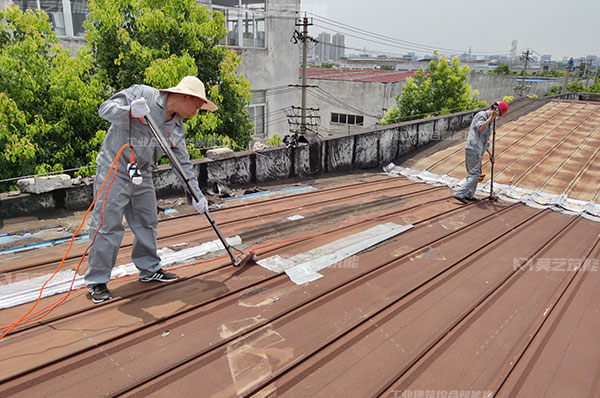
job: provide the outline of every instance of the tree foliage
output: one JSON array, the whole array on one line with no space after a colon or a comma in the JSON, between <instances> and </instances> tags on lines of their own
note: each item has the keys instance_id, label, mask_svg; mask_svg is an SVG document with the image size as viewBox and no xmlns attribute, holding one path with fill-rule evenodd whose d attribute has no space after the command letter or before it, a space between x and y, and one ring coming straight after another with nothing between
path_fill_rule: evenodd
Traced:
<instances>
[{"instance_id":1,"label":"tree foliage","mask_svg":"<svg viewBox=\"0 0 600 398\"><path fill-rule=\"evenodd\" d=\"M0 10L0 20L5 21L0 26L0 147L3 153L0 157L0 178L4 178L83 166L92 160L98 145L98 139L103 137L102 133L97 130L106 126L97 115L97 108L108 91L107 86L101 76L93 73L92 60L84 51L79 58L71 57L69 51L58 47L58 41L45 12L21 11L16 5Z\"/></svg>"},{"instance_id":2,"label":"tree foliage","mask_svg":"<svg viewBox=\"0 0 600 398\"><path fill-rule=\"evenodd\" d=\"M220 107L216 113L204 112L185 122L189 138L201 139L204 134L213 134L231 138L234 146L245 147L251 138L252 128L246 110L250 100L250 85L244 77L236 74L235 70L242 60L233 50L218 45L227 33L223 14L219 12L211 13L207 7L196 5L195 0L171 0L167 2L152 0L89 0L88 7L90 11L86 23L86 37L88 48L99 68L105 72L111 86L117 91L135 84L143 83L159 88L175 86L185 75L197 75L205 84L208 97Z\"/></svg>"},{"instance_id":3,"label":"tree foliage","mask_svg":"<svg viewBox=\"0 0 600 398\"><path fill-rule=\"evenodd\" d=\"M539 71L534 73L535 76L548 77L564 77L565 73L564 71L554 70L546 70L544 71Z\"/></svg>"},{"instance_id":4,"label":"tree foliage","mask_svg":"<svg viewBox=\"0 0 600 398\"><path fill-rule=\"evenodd\" d=\"M429 117L440 114L445 114L480 108L485 106L485 102L479 99L477 89L471 94L471 87L466 81L470 70L469 66L461 66L459 61L456 57L449 63L446 57L441 57L430 62L426 70L419 69L415 74L414 78L408 78L401 94L396 97L396 105L390 109L382 120L382 124L389 124Z\"/></svg>"},{"instance_id":5,"label":"tree foliage","mask_svg":"<svg viewBox=\"0 0 600 398\"><path fill-rule=\"evenodd\" d=\"M88 43L74 58L67 49L62 49L44 11L21 10L16 5L0 10L0 138L0 179L93 165L108 126L97 114L99 105L116 91L137 83L144 83L158 88L175 86L184 75L196 75L205 82L208 97L220 107L217 112L204 112L186 121L190 142L188 146L192 157L202 157L207 146L227 145L235 149L245 148L251 136L252 126L248 119L246 108L250 99L250 87L248 81L234 72L241 59L236 53L218 44L226 33L224 16L218 12L211 14L206 7L197 6L194 0L174 0L167 2L152 0L92 0L89 4L86 37ZM10 184L0 184L0 189L8 189ZM88 168L78 174L89 174Z\"/></svg>"},{"instance_id":6,"label":"tree foliage","mask_svg":"<svg viewBox=\"0 0 600 398\"><path fill-rule=\"evenodd\" d=\"M490 74L505 75L513 75L516 73L511 70L509 65L507 64L500 64L495 68L489 72Z\"/></svg>"}]
</instances>

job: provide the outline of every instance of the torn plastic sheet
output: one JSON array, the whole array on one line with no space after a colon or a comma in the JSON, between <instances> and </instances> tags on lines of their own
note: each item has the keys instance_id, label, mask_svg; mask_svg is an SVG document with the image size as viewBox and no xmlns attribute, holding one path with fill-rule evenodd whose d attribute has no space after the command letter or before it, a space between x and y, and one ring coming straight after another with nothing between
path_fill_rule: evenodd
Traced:
<instances>
[{"instance_id":1,"label":"torn plastic sheet","mask_svg":"<svg viewBox=\"0 0 600 398\"><path fill-rule=\"evenodd\" d=\"M565 194L551 194L538 190L531 190L512 185L494 183L494 190L496 195L501 199L511 202L521 202L528 206L541 209L549 209L566 214L573 215L579 215L593 221L600 221L600 206L592 201L584 201L570 198ZM457 191L464 184L465 179L460 180L446 175L441 176L427 171L421 171L408 168L402 168L391 163L384 167L384 172L391 176L403 176L413 181L424 182L433 185L443 185ZM485 196L489 196L490 188L490 180L477 185L476 193Z\"/></svg>"},{"instance_id":2,"label":"torn plastic sheet","mask_svg":"<svg viewBox=\"0 0 600 398\"><path fill-rule=\"evenodd\" d=\"M20 281L0 285L0 308L7 308L36 300L39 295L39 291L44 283L47 281L51 274ZM210 253L219 251L225 249L219 239L196 246L177 251L167 248L158 249L157 253L161 259L161 266L166 267L182 262ZM57 273L46 285L42 294L42 298L69 291L74 275L75 277L73 284L73 291L85 285L84 275L75 275L75 270L64 270ZM138 270L132 262L114 267L111 272L111 279L137 274ZM239 236L234 236L226 239L230 245L239 245L243 242Z\"/></svg>"},{"instance_id":3,"label":"torn plastic sheet","mask_svg":"<svg viewBox=\"0 0 600 398\"><path fill-rule=\"evenodd\" d=\"M255 198L261 198L275 196L281 197L290 195L294 195L303 193L310 192L317 190L318 189L310 185L306 185L300 186L287 187L279 189L274 190L264 191L239 196L226 198L222 199L226 202L233 201L242 201L246 199Z\"/></svg>"},{"instance_id":4,"label":"torn plastic sheet","mask_svg":"<svg viewBox=\"0 0 600 398\"><path fill-rule=\"evenodd\" d=\"M12 254L39 248L52 246L61 243L70 241L73 238L69 237L62 238L42 241L11 248L0 250L0 255L8 254ZM36 234L26 234L21 236L13 237L12 240L9 240L8 235L5 235L5 243L10 243L15 242L21 239L36 237ZM73 240L74 242L87 241L89 236L86 234L82 234L76 236Z\"/></svg>"},{"instance_id":5,"label":"torn plastic sheet","mask_svg":"<svg viewBox=\"0 0 600 398\"><path fill-rule=\"evenodd\" d=\"M258 264L271 271L278 273L285 272L295 284L303 284L313 281L323 276L317 272L323 269L354 255L403 232L413 227L412 225L400 225L393 223L384 223L364 231L349 236L330 243L315 249L286 258L277 255L258 261Z\"/></svg>"}]
</instances>

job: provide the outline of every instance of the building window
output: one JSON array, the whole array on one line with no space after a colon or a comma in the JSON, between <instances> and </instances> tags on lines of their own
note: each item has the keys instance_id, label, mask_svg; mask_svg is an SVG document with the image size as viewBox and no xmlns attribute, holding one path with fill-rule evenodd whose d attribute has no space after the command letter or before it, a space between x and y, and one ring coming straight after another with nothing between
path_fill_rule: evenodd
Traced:
<instances>
[{"instance_id":1,"label":"building window","mask_svg":"<svg viewBox=\"0 0 600 398\"><path fill-rule=\"evenodd\" d=\"M266 30L265 3L251 3L246 0L215 0L213 3L213 10L221 11L225 16L228 33L226 37L221 44L234 47L262 48L266 48Z\"/></svg>"},{"instance_id":2,"label":"building window","mask_svg":"<svg viewBox=\"0 0 600 398\"><path fill-rule=\"evenodd\" d=\"M48 14L50 22L55 32L58 37L83 37L84 33L83 22L85 21L87 12L87 2L84 0L17 0L13 2L23 10L29 9L36 10L43 10Z\"/></svg>"},{"instance_id":3,"label":"building window","mask_svg":"<svg viewBox=\"0 0 600 398\"><path fill-rule=\"evenodd\" d=\"M266 99L265 90L258 90L252 92L252 96L251 105L248 107L249 121L255 125L254 138L261 138L266 136L266 132L265 128L266 122Z\"/></svg>"},{"instance_id":4,"label":"building window","mask_svg":"<svg viewBox=\"0 0 600 398\"><path fill-rule=\"evenodd\" d=\"M364 126L364 116L356 115L352 115L336 113L331 113L331 123L336 124L353 125Z\"/></svg>"}]
</instances>

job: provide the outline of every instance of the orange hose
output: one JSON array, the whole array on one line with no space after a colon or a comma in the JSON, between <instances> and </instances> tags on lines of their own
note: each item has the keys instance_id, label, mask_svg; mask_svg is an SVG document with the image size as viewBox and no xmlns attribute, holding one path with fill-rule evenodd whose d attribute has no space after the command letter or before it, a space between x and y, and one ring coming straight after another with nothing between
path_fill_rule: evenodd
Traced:
<instances>
[{"instance_id":1,"label":"orange hose","mask_svg":"<svg viewBox=\"0 0 600 398\"><path fill-rule=\"evenodd\" d=\"M105 194L105 198L102 209L101 216L101 227L103 220L103 214L107 196L116 175L118 167L118 159L125 148L129 146L128 142L122 146L114 159L108 174L104 180L101 188L87 210L80 225L72 236L69 247L62 259L59 265L52 275L48 278L41 288L37 299L32 307L17 321L8 327L8 328L0 337L2 339L31 314L41 299L45 287L61 269L73 245L74 240L80 230L83 226L88 214L93 207L96 201L103 189L109 176L114 168L113 176ZM93 239L86 249L78 265L69 290L62 300L58 300L52 309L38 319L40 319L49 314L54 308L65 300L70 295L77 272L89 248L93 243ZM49 307L48 306L33 314L35 315ZM96 232L97 233L100 228L99 227Z\"/></svg>"}]
</instances>

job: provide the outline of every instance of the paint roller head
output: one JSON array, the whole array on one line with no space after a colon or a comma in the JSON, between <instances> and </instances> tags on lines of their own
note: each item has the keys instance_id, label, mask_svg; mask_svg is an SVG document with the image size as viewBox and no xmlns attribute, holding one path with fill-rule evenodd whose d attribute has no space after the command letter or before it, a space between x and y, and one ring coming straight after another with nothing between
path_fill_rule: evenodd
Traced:
<instances>
[{"instance_id":1,"label":"paint roller head","mask_svg":"<svg viewBox=\"0 0 600 398\"><path fill-rule=\"evenodd\" d=\"M250 250L247 252L241 252L242 255L237 258L236 260L233 264L234 267L240 267L245 265L249 262L254 260L255 259L255 255L254 251Z\"/></svg>"}]
</instances>

